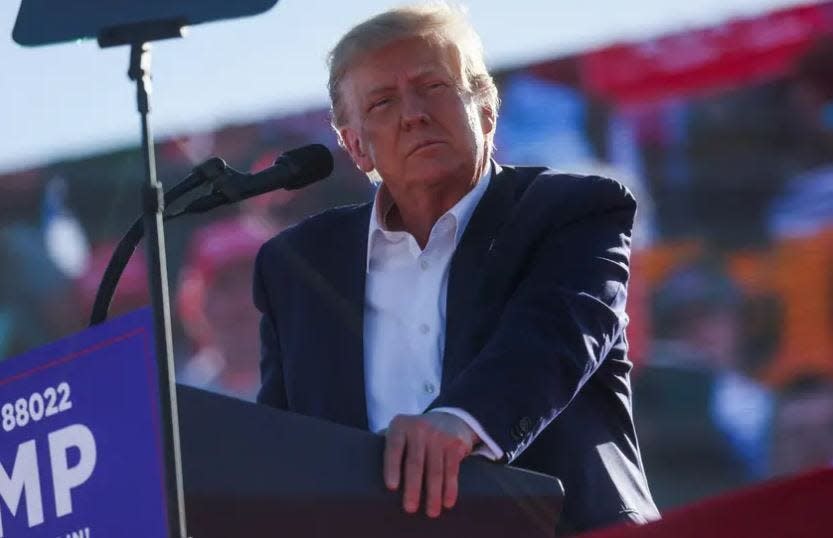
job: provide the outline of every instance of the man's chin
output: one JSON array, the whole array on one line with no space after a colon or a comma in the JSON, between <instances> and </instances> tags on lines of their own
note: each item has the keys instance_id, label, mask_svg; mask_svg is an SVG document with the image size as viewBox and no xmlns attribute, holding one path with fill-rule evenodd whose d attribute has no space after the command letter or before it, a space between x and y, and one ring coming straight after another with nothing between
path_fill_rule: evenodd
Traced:
<instances>
[{"instance_id":1,"label":"man's chin","mask_svg":"<svg viewBox=\"0 0 833 538\"><path fill-rule=\"evenodd\" d=\"M425 187L437 187L450 185L460 183L464 183L470 181L474 173L473 168L461 165L451 166L443 166L436 163L426 162L424 166L413 167L409 172L408 177L408 183L413 186L418 185Z\"/></svg>"}]
</instances>

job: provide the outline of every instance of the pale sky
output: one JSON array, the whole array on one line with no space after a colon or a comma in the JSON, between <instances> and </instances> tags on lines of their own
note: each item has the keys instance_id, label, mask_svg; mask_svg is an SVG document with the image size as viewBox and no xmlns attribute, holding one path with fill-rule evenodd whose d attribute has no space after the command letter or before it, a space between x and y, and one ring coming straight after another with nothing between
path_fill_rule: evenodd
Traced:
<instances>
[{"instance_id":1,"label":"pale sky","mask_svg":"<svg viewBox=\"0 0 833 538\"><path fill-rule=\"evenodd\" d=\"M193 27L187 38L153 44L152 124L157 136L201 130L326 105L326 53L340 35L357 22L398 3L387 0L280 0L275 8L259 16ZM100 50L94 41L26 49L13 42L10 36L21 0L3 0L0 9L0 173L139 142L139 121L135 106L135 86L126 78L128 48ZM483 39L490 67L500 68L599 47L619 41L636 41L680 30L709 26L736 17L755 16L780 7L817 3L805 0L700 0L685 2L656 0L468 0L470 18Z\"/></svg>"}]
</instances>

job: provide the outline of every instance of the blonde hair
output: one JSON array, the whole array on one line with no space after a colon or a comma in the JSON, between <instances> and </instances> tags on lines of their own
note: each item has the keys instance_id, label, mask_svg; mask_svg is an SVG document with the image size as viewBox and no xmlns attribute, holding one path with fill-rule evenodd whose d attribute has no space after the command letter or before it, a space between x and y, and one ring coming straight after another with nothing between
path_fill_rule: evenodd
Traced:
<instances>
[{"instance_id":1,"label":"blonde hair","mask_svg":"<svg viewBox=\"0 0 833 538\"><path fill-rule=\"evenodd\" d=\"M435 3L398 7L375 16L355 26L342 37L328 55L329 77L328 86L331 103L331 123L336 132L346 123L340 85L349 68L365 54L378 50L392 43L411 38L420 38L437 45L453 45L458 51L462 89L470 95L480 107L488 109L496 123L499 103L497 88L485 65L481 40L467 19L463 9L444 3ZM486 139L488 156L492 151L492 135Z\"/></svg>"}]
</instances>

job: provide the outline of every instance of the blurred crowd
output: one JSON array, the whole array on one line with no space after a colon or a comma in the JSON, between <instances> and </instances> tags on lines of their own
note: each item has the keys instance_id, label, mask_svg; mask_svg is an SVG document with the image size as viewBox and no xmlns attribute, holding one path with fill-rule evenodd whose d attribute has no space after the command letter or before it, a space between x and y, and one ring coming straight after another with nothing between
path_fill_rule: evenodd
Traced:
<instances>
[{"instance_id":1,"label":"blurred crowd","mask_svg":"<svg viewBox=\"0 0 833 538\"><path fill-rule=\"evenodd\" d=\"M497 136L498 162L545 165L570 171L610 175L628 184L641 202L634 235L629 314L636 422L647 473L659 505L665 509L767 478L833 464L833 22L827 36L810 40L773 77L741 78L731 84L634 102L607 99L583 86L581 56L561 58L497 73L503 101ZM301 191L271 193L207 215L170 223L167 228L168 261L172 286L177 381L252 401L259 383L258 316L250 300L253 261L259 245L281 230L326 207L370 200L372 187L338 148L324 109L172 138L158 142L159 175L168 188L202 160L217 154L237 168L255 171L270 165L281 150L313 142L328 144L337 159L333 178ZM136 148L125 149L0 176L0 357L8 358L86 327L100 278L119 237L140 213L141 158ZM110 313L112 317L148 304L145 258L139 247L121 279Z\"/></svg>"}]
</instances>

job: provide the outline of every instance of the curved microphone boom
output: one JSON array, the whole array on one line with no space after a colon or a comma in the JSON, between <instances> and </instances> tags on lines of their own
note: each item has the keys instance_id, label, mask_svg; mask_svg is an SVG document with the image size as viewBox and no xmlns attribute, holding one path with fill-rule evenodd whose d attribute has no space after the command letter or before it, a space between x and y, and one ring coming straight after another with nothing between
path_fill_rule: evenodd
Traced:
<instances>
[{"instance_id":1,"label":"curved microphone boom","mask_svg":"<svg viewBox=\"0 0 833 538\"><path fill-rule=\"evenodd\" d=\"M212 158L198 166L180 183L165 193L164 202L166 206L192 190L206 183L213 184L211 193L195 200L186 206L181 212L163 214L166 221L190 213L200 213L219 206L282 188L291 190L300 188L327 177L333 171L333 158L328 149L320 144L313 144L285 152L279 157L273 166L254 174L245 174L228 167L222 159ZM118 244L101 279L90 318L90 327L106 320L111 300L121 275L143 234L142 219L138 218Z\"/></svg>"},{"instance_id":2,"label":"curved microphone boom","mask_svg":"<svg viewBox=\"0 0 833 538\"><path fill-rule=\"evenodd\" d=\"M206 211L222 205L235 202L278 189L292 190L301 188L327 177L332 172L334 164L332 155L326 146L319 144L312 144L288 151L279 156L274 165L262 171L252 174L245 174L229 169L229 173L216 181L211 193L188 204L182 212L197 213Z\"/></svg>"}]
</instances>

